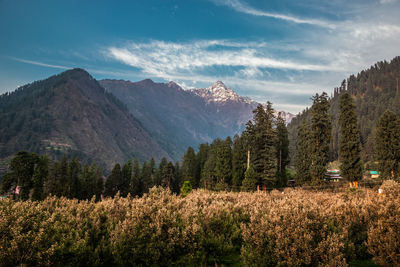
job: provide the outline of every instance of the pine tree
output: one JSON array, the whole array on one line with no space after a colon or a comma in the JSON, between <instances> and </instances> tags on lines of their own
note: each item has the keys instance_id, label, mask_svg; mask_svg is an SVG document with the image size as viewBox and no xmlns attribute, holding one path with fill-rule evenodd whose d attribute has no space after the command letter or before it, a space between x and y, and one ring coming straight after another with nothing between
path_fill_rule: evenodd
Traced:
<instances>
[{"instance_id":1,"label":"pine tree","mask_svg":"<svg viewBox=\"0 0 400 267\"><path fill-rule=\"evenodd\" d=\"M90 177L90 168L89 164L86 163L81 169L79 176L79 180L80 188L78 196L79 194L79 199L88 199L90 196L90 181L89 183ZM111 181L110 179L109 184ZM108 185L111 186L111 184Z\"/></svg>"},{"instance_id":2,"label":"pine tree","mask_svg":"<svg viewBox=\"0 0 400 267\"><path fill-rule=\"evenodd\" d=\"M358 127L357 117L355 111L355 106L351 97L349 93L345 92L340 98L340 102L339 125L340 129L339 134L339 157L341 164L340 168L341 172L341 176L350 181L357 181L362 179L362 165L360 155L361 148L360 139L360 133Z\"/></svg>"},{"instance_id":3,"label":"pine tree","mask_svg":"<svg viewBox=\"0 0 400 267\"><path fill-rule=\"evenodd\" d=\"M149 182L145 183L146 188L148 189L156 185L151 182L155 180L156 168L156 163L154 158L151 158L148 164L148 169L146 173L147 177L148 175L149 177L148 181L150 181L150 184Z\"/></svg>"},{"instance_id":4,"label":"pine tree","mask_svg":"<svg viewBox=\"0 0 400 267\"><path fill-rule=\"evenodd\" d=\"M132 170L132 163L129 159L124 165L122 168L122 181L120 190L121 196L125 197L128 195L129 191L129 183L131 182Z\"/></svg>"},{"instance_id":5,"label":"pine tree","mask_svg":"<svg viewBox=\"0 0 400 267\"><path fill-rule=\"evenodd\" d=\"M168 162L163 171L162 179L161 184L162 186L171 190L172 192L172 184L174 183L175 173L175 168L172 162Z\"/></svg>"},{"instance_id":6,"label":"pine tree","mask_svg":"<svg viewBox=\"0 0 400 267\"><path fill-rule=\"evenodd\" d=\"M99 201L103 192L104 188L104 180L101 168L99 167L97 167L95 173L95 188L94 193L96 196L96 200Z\"/></svg>"},{"instance_id":7,"label":"pine tree","mask_svg":"<svg viewBox=\"0 0 400 267\"><path fill-rule=\"evenodd\" d=\"M311 141L310 136L311 138L310 127L304 118L302 124L298 126L296 144L295 168L296 170L296 179L297 183L302 184L306 182L311 182L311 177L310 173L311 159L310 157L311 153Z\"/></svg>"},{"instance_id":8,"label":"pine tree","mask_svg":"<svg viewBox=\"0 0 400 267\"><path fill-rule=\"evenodd\" d=\"M132 195L133 196L141 196L143 192L143 186L141 180L140 166L139 161L135 158L133 161L133 169L130 184L130 192Z\"/></svg>"},{"instance_id":9,"label":"pine tree","mask_svg":"<svg viewBox=\"0 0 400 267\"><path fill-rule=\"evenodd\" d=\"M376 145L377 159L379 162L379 169L381 173L380 177L384 179L398 179L400 175L400 168L399 164L400 158L400 120L393 111L386 110L383 114L379 120L376 127L376 134L375 139Z\"/></svg>"},{"instance_id":10,"label":"pine tree","mask_svg":"<svg viewBox=\"0 0 400 267\"><path fill-rule=\"evenodd\" d=\"M242 190L247 191L253 191L256 189L257 183L257 175L252 166L250 165L248 169L245 172L245 177L242 182Z\"/></svg>"},{"instance_id":11,"label":"pine tree","mask_svg":"<svg viewBox=\"0 0 400 267\"><path fill-rule=\"evenodd\" d=\"M267 102L266 109L260 103L253 112L253 118L254 124L250 122L246 126L246 134L250 148L251 153L251 163L258 177L258 184L268 186L270 187L276 185L276 171L277 167L276 154L276 149L275 145L276 141L276 131L274 127L275 120L274 111L270 102Z\"/></svg>"},{"instance_id":12,"label":"pine tree","mask_svg":"<svg viewBox=\"0 0 400 267\"><path fill-rule=\"evenodd\" d=\"M164 157L163 157L160 162L155 174L154 177L153 185L156 186L161 186L163 182L164 178L164 177L166 174L166 170L168 163L167 159Z\"/></svg>"},{"instance_id":13,"label":"pine tree","mask_svg":"<svg viewBox=\"0 0 400 267\"><path fill-rule=\"evenodd\" d=\"M287 183L286 167L289 163L289 145L288 132L284 118L282 118L281 112L279 112L276 124L277 140L276 144L277 172L277 187L285 187Z\"/></svg>"},{"instance_id":14,"label":"pine tree","mask_svg":"<svg viewBox=\"0 0 400 267\"><path fill-rule=\"evenodd\" d=\"M198 167L199 168L198 172L201 174L202 171L207 160L208 155L210 148L209 144L207 143L203 144L201 144L200 143L198 152L196 155Z\"/></svg>"},{"instance_id":15,"label":"pine tree","mask_svg":"<svg viewBox=\"0 0 400 267\"><path fill-rule=\"evenodd\" d=\"M313 105L311 109L311 145L312 149L311 154L311 164L310 169L311 179L313 184L319 184L324 178L329 157L329 148L331 133L331 121L328 113L329 107L328 95L324 92L320 95L316 94L312 99L313 101Z\"/></svg>"},{"instance_id":16,"label":"pine tree","mask_svg":"<svg viewBox=\"0 0 400 267\"><path fill-rule=\"evenodd\" d=\"M216 158L215 171L215 175L217 180L217 184L219 184L219 186L223 188L227 188L231 183L232 171L232 153L231 149L232 143L230 136L227 139L222 142L221 143L217 148Z\"/></svg>"},{"instance_id":17,"label":"pine tree","mask_svg":"<svg viewBox=\"0 0 400 267\"><path fill-rule=\"evenodd\" d=\"M14 155L10 162L10 170L12 174L8 177L13 177L13 184L20 186L19 198L22 200L26 200L29 198L29 194L32 187L32 177L34 173L35 165L38 159L38 157L35 153L31 153L23 151L20 151Z\"/></svg>"},{"instance_id":18,"label":"pine tree","mask_svg":"<svg viewBox=\"0 0 400 267\"><path fill-rule=\"evenodd\" d=\"M32 199L38 201L43 200L45 196L43 187L48 175L48 170L49 160L47 156L40 156L35 167L34 173L32 178L33 182L33 186Z\"/></svg>"},{"instance_id":19,"label":"pine tree","mask_svg":"<svg viewBox=\"0 0 400 267\"><path fill-rule=\"evenodd\" d=\"M132 174L132 164L130 160L126 162L122 168L122 182L120 190L121 196L127 196L129 192L129 187Z\"/></svg>"},{"instance_id":20,"label":"pine tree","mask_svg":"<svg viewBox=\"0 0 400 267\"><path fill-rule=\"evenodd\" d=\"M181 169L179 163L180 162L176 162L174 167L175 171L174 173L174 177L171 189L173 193L179 194L181 185L182 185L182 180Z\"/></svg>"},{"instance_id":21,"label":"pine tree","mask_svg":"<svg viewBox=\"0 0 400 267\"><path fill-rule=\"evenodd\" d=\"M141 177L140 182L141 180L142 190L142 194L148 192L150 188L154 186L153 182L155 179L155 173L156 173L152 160L149 162L144 162L142 166Z\"/></svg>"},{"instance_id":22,"label":"pine tree","mask_svg":"<svg viewBox=\"0 0 400 267\"><path fill-rule=\"evenodd\" d=\"M106 181L105 188L105 194L112 197L119 191L121 190L122 178L122 174L120 164L117 163L112 170L112 172L108 177Z\"/></svg>"},{"instance_id":23,"label":"pine tree","mask_svg":"<svg viewBox=\"0 0 400 267\"><path fill-rule=\"evenodd\" d=\"M216 184L216 176L215 172L216 164L217 151L218 147L222 144L222 140L220 138L216 138L211 144L207 155L207 159L202 169L201 176L201 187L207 186L207 188L214 188Z\"/></svg>"},{"instance_id":24,"label":"pine tree","mask_svg":"<svg viewBox=\"0 0 400 267\"><path fill-rule=\"evenodd\" d=\"M266 127L265 128L266 123L265 121L266 117L264 108L260 103L253 112L253 119L254 123L248 123L247 126L248 128L246 130L249 136L250 149L251 159L251 163L253 166L258 178L258 184L262 184L262 178L265 164L264 163L265 153Z\"/></svg>"},{"instance_id":25,"label":"pine tree","mask_svg":"<svg viewBox=\"0 0 400 267\"><path fill-rule=\"evenodd\" d=\"M277 134L274 128L275 120L274 109L272 108L272 104L268 100L265 113L266 118L265 119L265 137L263 153L263 163L264 165L262 179L263 185L271 187L276 185L276 173L277 169L276 150L275 143L276 145Z\"/></svg>"},{"instance_id":26,"label":"pine tree","mask_svg":"<svg viewBox=\"0 0 400 267\"><path fill-rule=\"evenodd\" d=\"M195 188L199 187L200 179L199 174L199 170L194 149L191 147L189 147L184 155L182 165L182 173L185 180L189 180L194 188Z\"/></svg>"},{"instance_id":27,"label":"pine tree","mask_svg":"<svg viewBox=\"0 0 400 267\"><path fill-rule=\"evenodd\" d=\"M73 158L69 164L68 163L67 180L67 184L68 190L67 197L72 198L80 198L80 196L81 186L79 177L81 172L81 166L79 161L78 158Z\"/></svg>"},{"instance_id":28,"label":"pine tree","mask_svg":"<svg viewBox=\"0 0 400 267\"><path fill-rule=\"evenodd\" d=\"M240 186L242 185L242 181L244 178L244 174L247 168L247 161L248 151L244 135L240 136L236 134L234 137L233 145L232 150L232 185L234 190L239 190Z\"/></svg>"},{"instance_id":29,"label":"pine tree","mask_svg":"<svg viewBox=\"0 0 400 267\"><path fill-rule=\"evenodd\" d=\"M61 196L65 196L65 193L66 195L68 189L65 188L65 182L67 181L68 169L68 162L65 155L61 161L56 161L51 164L49 168L49 173L48 178L45 183L44 190L45 188L45 195L51 195L60 197Z\"/></svg>"}]
</instances>

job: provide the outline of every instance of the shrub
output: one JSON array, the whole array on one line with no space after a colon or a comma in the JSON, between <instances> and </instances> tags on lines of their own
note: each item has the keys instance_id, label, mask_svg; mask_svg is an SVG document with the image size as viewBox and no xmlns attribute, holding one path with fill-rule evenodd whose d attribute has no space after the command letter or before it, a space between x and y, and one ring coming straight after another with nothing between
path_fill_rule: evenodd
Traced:
<instances>
[{"instance_id":1,"label":"shrub","mask_svg":"<svg viewBox=\"0 0 400 267\"><path fill-rule=\"evenodd\" d=\"M71 200L64 198L50 197L41 202L0 200L0 266L21 265L35 266L64 265L92 266L161 265L227 265L242 264L247 266L342 266L353 260L372 260L383 266L400 266L400 205L398 201L399 184L388 180L382 186L384 194L378 195L376 190L362 189L344 194L324 191L308 191L301 189L285 189L284 193L277 191L253 193L247 192L215 192L196 190L182 198L162 188L153 188L141 198L121 197L107 198L100 202Z\"/></svg>"},{"instance_id":2,"label":"shrub","mask_svg":"<svg viewBox=\"0 0 400 267\"><path fill-rule=\"evenodd\" d=\"M182 186L180 191L182 196L184 197L188 195L192 190L192 186L190 182L191 181L185 181L183 185Z\"/></svg>"}]
</instances>

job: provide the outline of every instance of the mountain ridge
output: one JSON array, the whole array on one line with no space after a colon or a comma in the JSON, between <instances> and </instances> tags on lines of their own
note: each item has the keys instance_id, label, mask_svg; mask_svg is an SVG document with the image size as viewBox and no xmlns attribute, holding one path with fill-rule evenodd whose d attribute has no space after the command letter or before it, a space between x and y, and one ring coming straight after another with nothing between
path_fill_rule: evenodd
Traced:
<instances>
[{"instance_id":1,"label":"mountain ridge","mask_svg":"<svg viewBox=\"0 0 400 267\"><path fill-rule=\"evenodd\" d=\"M76 155L87 161L94 161L100 164L105 168L110 170L115 163L125 161L133 157L143 160L148 160L153 156L159 160L162 156L169 157L142 127L140 122L131 115L124 104L107 91L88 73L82 69L73 69L24 86L12 93L5 94L0 97L0 126L1 144L0 156L6 157L20 150L28 150L34 152L47 154L53 158L59 157L64 153L71 156Z\"/></svg>"}]
</instances>

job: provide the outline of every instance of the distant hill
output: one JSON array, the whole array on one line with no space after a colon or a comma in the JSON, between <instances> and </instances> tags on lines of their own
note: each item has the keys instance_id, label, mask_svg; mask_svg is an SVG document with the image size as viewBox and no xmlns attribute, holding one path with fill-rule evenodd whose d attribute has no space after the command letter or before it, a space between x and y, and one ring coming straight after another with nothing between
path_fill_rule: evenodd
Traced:
<instances>
[{"instance_id":1,"label":"distant hill","mask_svg":"<svg viewBox=\"0 0 400 267\"><path fill-rule=\"evenodd\" d=\"M366 70L362 71L356 75L352 75L342 82L341 86L335 89L330 101L331 105L330 112L332 119L332 138L330 148L330 159L335 161L338 157L338 148L339 130L338 126L339 104L340 95L346 91L352 95L356 105L356 110L358 117L361 136L362 150L362 160L367 161L374 160L374 132L376 123L384 111L388 109L400 115L400 57L396 57L389 62L383 61L377 63ZM288 125L291 155L294 155L297 131L297 127L303 119L309 119L309 110L304 110Z\"/></svg>"},{"instance_id":2,"label":"distant hill","mask_svg":"<svg viewBox=\"0 0 400 267\"><path fill-rule=\"evenodd\" d=\"M20 150L26 150L39 153L45 153L54 158L59 157L65 153L69 155L76 155L85 160L97 162L109 170L115 162L123 162L134 157L145 161L153 157L157 160L164 156L170 159L168 155L133 116L129 112L124 104L107 91L83 69L73 69L51 77L47 79L23 86L11 93L7 93L0 96L0 157L5 158Z\"/></svg>"},{"instance_id":3,"label":"distant hill","mask_svg":"<svg viewBox=\"0 0 400 267\"><path fill-rule=\"evenodd\" d=\"M188 146L196 148L200 143L210 142L219 137L224 138L241 132L252 117L252 112L258 103L239 95L219 80L208 88L184 90L174 82L164 83L156 83L148 79L138 82L132 82L120 80L107 80L97 81L83 69L73 69L40 81L23 86L11 93L0 95L0 170L6 166L10 156L20 150L25 150L48 155L52 158L59 158L64 154L71 156L79 156L82 160L93 161L102 165L105 169L110 170L115 163L122 162L135 157L143 161L154 157L158 162L163 156L170 160L180 161ZM282 114L289 120L293 114Z\"/></svg>"},{"instance_id":4,"label":"distant hill","mask_svg":"<svg viewBox=\"0 0 400 267\"><path fill-rule=\"evenodd\" d=\"M168 152L174 160L180 160L188 146L196 147L201 143L209 142L218 137L232 136L242 131L247 121L252 118L252 110L256 107L257 103L239 95L219 81L209 88L190 90L184 90L174 82L164 83L156 83L148 79L138 82L133 82L118 80L101 80L100 84L124 103L135 118L139 120L158 142L162 148Z\"/></svg>"}]
</instances>

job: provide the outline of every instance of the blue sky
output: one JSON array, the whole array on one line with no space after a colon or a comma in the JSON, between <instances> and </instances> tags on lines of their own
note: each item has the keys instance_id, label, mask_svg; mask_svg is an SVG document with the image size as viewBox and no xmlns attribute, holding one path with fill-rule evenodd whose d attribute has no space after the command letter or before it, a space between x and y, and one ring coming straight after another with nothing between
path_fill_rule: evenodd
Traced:
<instances>
[{"instance_id":1,"label":"blue sky","mask_svg":"<svg viewBox=\"0 0 400 267\"><path fill-rule=\"evenodd\" d=\"M70 68L79 67L86 69L97 79L109 78L136 81L149 78L159 82L175 81L185 88L209 87L215 80L221 80L240 94L261 102L271 101L276 109L297 113L310 104L310 97L317 92L330 91L351 74L355 74L380 60L389 60L400 54L400 0L350 1L340 0L320 1L316 0L304 1L204 0L137 0L133 1L73 0L0 0L0 92L11 91L21 85L53 75Z\"/></svg>"}]
</instances>

